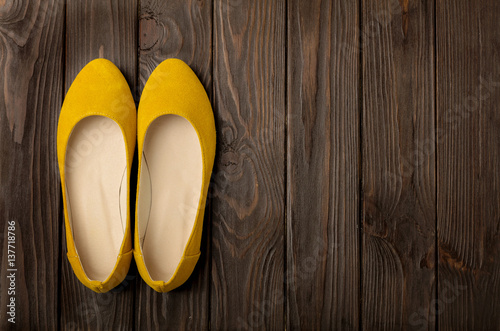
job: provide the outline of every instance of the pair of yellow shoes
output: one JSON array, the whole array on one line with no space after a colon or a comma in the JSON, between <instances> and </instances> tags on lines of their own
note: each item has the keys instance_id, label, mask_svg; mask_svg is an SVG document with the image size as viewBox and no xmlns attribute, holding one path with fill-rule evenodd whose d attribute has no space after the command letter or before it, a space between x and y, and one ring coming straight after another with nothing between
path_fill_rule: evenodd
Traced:
<instances>
[{"instance_id":1,"label":"pair of yellow shoes","mask_svg":"<svg viewBox=\"0 0 500 331\"><path fill-rule=\"evenodd\" d=\"M106 292L121 283L127 274L133 253L141 276L156 291L167 292L183 284L190 276L199 258L203 219L208 188L214 160L216 138L213 112L204 88L188 65L177 59L166 60L157 67L145 85L137 113L128 84L118 68L108 60L98 59L86 65L76 77L65 98L60 115L57 136L57 150L63 197L68 257L76 276L84 285L97 292ZM139 159L134 237L133 248L132 241L129 201L130 175L137 137Z\"/></svg>"}]
</instances>

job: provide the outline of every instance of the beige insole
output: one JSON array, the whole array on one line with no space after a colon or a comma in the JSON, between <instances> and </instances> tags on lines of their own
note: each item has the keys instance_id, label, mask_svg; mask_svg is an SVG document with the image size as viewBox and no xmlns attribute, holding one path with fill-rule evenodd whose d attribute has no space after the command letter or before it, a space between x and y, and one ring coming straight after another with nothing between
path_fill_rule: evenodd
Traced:
<instances>
[{"instance_id":1,"label":"beige insole","mask_svg":"<svg viewBox=\"0 0 500 331\"><path fill-rule=\"evenodd\" d=\"M74 128L69 139L66 153L65 168L67 200L69 219L77 252L87 277L92 280L104 281L111 273L116 263L126 228L127 210L127 169L125 144L122 132L117 123L107 117L99 116L92 116L83 119Z\"/></svg>"},{"instance_id":2,"label":"beige insole","mask_svg":"<svg viewBox=\"0 0 500 331\"><path fill-rule=\"evenodd\" d=\"M147 269L152 279L166 281L170 279L180 261L194 225L201 193L202 179L202 161L201 148L197 134L188 120L176 115L163 115L155 120L148 129L145 137L140 178L138 212L138 227L142 252Z\"/></svg>"}]
</instances>

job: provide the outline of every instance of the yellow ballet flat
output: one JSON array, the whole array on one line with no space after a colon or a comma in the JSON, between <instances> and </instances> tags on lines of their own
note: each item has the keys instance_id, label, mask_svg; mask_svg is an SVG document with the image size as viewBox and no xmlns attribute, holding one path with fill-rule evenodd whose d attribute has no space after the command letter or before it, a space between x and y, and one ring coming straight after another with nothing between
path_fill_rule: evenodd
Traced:
<instances>
[{"instance_id":1,"label":"yellow ballet flat","mask_svg":"<svg viewBox=\"0 0 500 331\"><path fill-rule=\"evenodd\" d=\"M129 205L129 179L136 138L136 114L135 105L127 82L117 67L107 60L97 59L86 65L76 77L65 98L59 118L57 137L57 150L62 189L67 243L67 255L76 276L86 286L96 292L106 292L122 282L128 271L132 256L132 246Z\"/></svg>"},{"instance_id":2,"label":"yellow ballet flat","mask_svg":"<svg viewBox=\"0 0 500 331\"><path fill-rule=\"evenodd\" d=\"M134 255L139 272L146 283L158 292L167 292L183 284L190 276L200 256L200 247L206 198L215 155L216 136L213 112L205 90L193 71L183 61L176 59L170 59L162 62L151 75L144 88L139 106L137 122L139 163L134 248Z\"/></svg>"}]
</instances>

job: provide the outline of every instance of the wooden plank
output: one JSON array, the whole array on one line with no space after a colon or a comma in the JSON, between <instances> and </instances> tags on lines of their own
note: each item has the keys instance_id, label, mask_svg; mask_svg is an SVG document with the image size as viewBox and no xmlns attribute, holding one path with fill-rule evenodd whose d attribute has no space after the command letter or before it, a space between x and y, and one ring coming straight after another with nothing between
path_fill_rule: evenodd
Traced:
<instances>
[{"instance_id":1,"label":"wooden plank","mask_svg":"<svg viewBox=\"0 0 500 331\"><path fill-rule=\"evenodd\" d=\"M362 265L362 326L367 329L435 329L435 320L433 305L435 296L436 258L435 248L436 218L435 192L436 188L435 169L435 157L434 20L434 2L428 1L362 0L362 52L363 74L362 156L363 172L362 184L363 214Z\"/></svg>"},{"instance_id":2,"label":"wooden plank","mask_svg":"<svg viewBox=\"0 0 500 331\"><path fill-rule=\"evenodd\" d=\"M58 306L58 291L60 212L60 186L58 177L56 148L55 144L58 112L62 98L63 73L62 68L62 52L64 24L64 4L57 0L44 1L0 1L0 195L0 245L1 249L0 286L0 330L27 329L53 330L57 328ZM15 298L15 324L9 323L6 310L11 298ZM11 292L11 281L6 277L13 272L7 269L15 269L15 294ZM16 239L13 247L7 247L12 231ZM10 266L8 254L16 255ZM15 229L9 228L9 222L14 222Z\"/></svg>"},{"instance_id":3,"label":"wooden plank","mask_svg":"<svg viewBox=\"0 0 500 331\"><path fill-rule=\"evenodd\" d=\"M141 1L140 28L140 82L141 90L151 73L161 61L167 58L180 58L191 66L204 85L209 96L211 96L212 78L212 21L213 7L211 1ZM175 290L165 294L157 293L139 278L137 297L136 324L136 330L150 329L195 330L208 330L210 250L209 243L206 239L209 235L210 225L209 204L204 222L204 239L202 253L198 263L189 280L182 286Z\"/></svg>"},{"instance_id":4,"label":"wooden plank","mask_svg":"<svg viewBox=\"0 0 500 331\"><path fill-rule=\"evenodd\" d=\"M265 1L218 0L214 5L214 103L218 135L217 156L212 185L212 247L211 330L258 329L284 329L284 276L285 181L284 176L285 158L285 33L286 23L285 0Z\"/></svg>"},{"instance_id":5,"label":"wooden plank","mask_svg":"<svg viewBox=\"0 0 500 331\"><path fill-rule=\"evenodd\" d=\"M359 329L359 278L360 273L359 244L359 169L360 165L359 102L360 81L359 24L359 5L330 1L316 0L307 2L295 0L288 3L288 87L287 91L288 115L288 149L287 172L288 191L287 208L287 330L350 330Z\"/></svg>"},{"instance_id":6,"label":"wooden plank","mask_svg":"<svg viewBox=\"0 0 500 331\"><path fill-rule=\"evenodd\" d=\"M105 58L113 62L121 71L127 80L132 91L136 91L137 71L137 0L122 2L115 0L95 1L86 0L75 2L69 1L67 5L66 21L66 91L78 73L87 63L96 58Z\"/></svg>"},{"instance_id":7,"label":"wooden plank","mask_svg":"<svg viewBox=\"0 0 500 331\"><path fill-rule=\"evenodd\" d=\"M493 0L470 1L462 0L444 3L438 0L436 9L437 35L437 85L438 126L441 138L437 147L438 177L438 191L437 196L438 214L439 262L438 310L439 328L443 330L500 330L500 224L500 69L499 65L500 23L497 16L500 11L500 2Z\"/></svg>"},{"instance_id":8,"label":"wooden plank","mask_svg":"<svg viewBox=\"0 0 500 331\"><path fill-rule=\"evenodd\" d=\"M66 7L66 92L78 73L87 63L96 58L105 58L110 60L121 70L134 92L137 80L137 2L113 0L99 1L83 0L85 1L68 1ZM61 309L60 326L64 329L86 329L97 330L120 329L131 329L133 325L134 297L135 283L131 280L136 277L134 271L128 276L123 283L111 292L99 294L93 292L81 284L77 279L65 255L66 251L65 241L63 236L63 246L61 278Z\"/></svg>"}]
</instances>

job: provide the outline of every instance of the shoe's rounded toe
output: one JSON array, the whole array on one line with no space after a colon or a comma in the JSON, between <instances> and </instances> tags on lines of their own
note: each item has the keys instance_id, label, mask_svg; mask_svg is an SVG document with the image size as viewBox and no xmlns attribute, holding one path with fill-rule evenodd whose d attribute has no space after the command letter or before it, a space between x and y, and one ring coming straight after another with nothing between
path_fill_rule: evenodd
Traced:
<instances>
[{"instance_id":1,"label":"shoe's rounded toe","mask_svg":"<svg viewBox=\"0 0 500 331\"><path fill-rule=\"evenodd\" d=\"M72 109L72 116L79 116L78 111L83 115L86 113L92 113L105 115L109 117L115 117L116 121L129 120L131 113L135 114L135 104L130 89L126 80L120 71L111 61L104 59L95 59L87 64L79 73L68 91L62 108Z\"/></svg>"}]
</instances>

